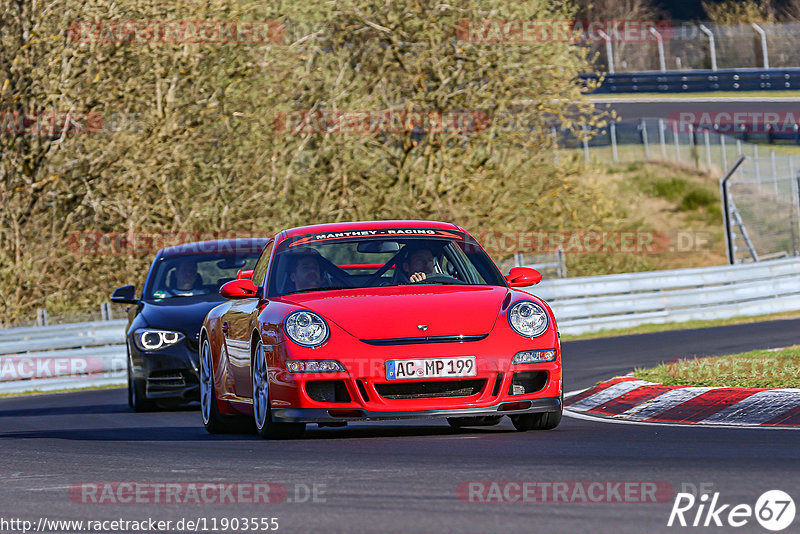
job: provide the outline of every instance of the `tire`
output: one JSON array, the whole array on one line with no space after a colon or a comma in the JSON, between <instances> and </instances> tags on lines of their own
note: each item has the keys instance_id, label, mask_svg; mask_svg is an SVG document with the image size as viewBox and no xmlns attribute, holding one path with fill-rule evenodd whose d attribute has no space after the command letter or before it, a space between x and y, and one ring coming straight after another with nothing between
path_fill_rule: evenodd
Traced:
<instances>
[{"instance_id":1,"label":"tire","mask_svg":"<svg viewBox=\"0 0 800 534\"><path fill-rule=\"evenodd\" d=\"M218 405L214 383L213 367L211 355L210 342L205 339L201 348L200 359L201 414L204 426L207 432L211 434L217 434L238 433L249 430L249 418L219 413Z\"/></svg>"},{"instance_id":2,"label":"tire","mask_svg":"<svg viewBox=\"0 0 800 534\"><path fill-rule=\"evenodd\" d=\"M269 379L265 353L263 347L263 342L259 340L256 347L252 369L254 422L257 434L264 439L294 439L302 437L306 427L306 423L277 423L272 421L269 393Z\"/></svg>"},{"instance_id":3,"label":"tire","mask_svg":"<svg viewBox=\"0 0 800 534\"><path fill-rule=\"evenodd\" d=\"M563 393L561 399L561 407L558 411L527 414L512 416L510 418L515 428L519 431L542 430L551 430L557 427L561 421L563 413Z\"/></svg>"},{"instance_id":4,"label":"tire","mask_svg":"<svg viewBox=\"0 0 800 534\"><path fill-rule=\"evenodd\" d=\"M135 412L148 412L156 410L156 404L152 401L147 399L145 394L146 388L146 380L136 379L133 376L132 363L129 356L127 364L128 400L129 407Z\"/></svg>"},{"instance_id":5,"label":"tire","mask_svg":"<svg viewBox=\"0 0 800 534\"><path fill-rule=\"evenodd\" d=\"M475 416L471 417L453 417L447 418L447 421L450 426L454 428L472 427L483 426L493 426L499 424L503 417L504 416Z\"/></svg>"}]
</instances>

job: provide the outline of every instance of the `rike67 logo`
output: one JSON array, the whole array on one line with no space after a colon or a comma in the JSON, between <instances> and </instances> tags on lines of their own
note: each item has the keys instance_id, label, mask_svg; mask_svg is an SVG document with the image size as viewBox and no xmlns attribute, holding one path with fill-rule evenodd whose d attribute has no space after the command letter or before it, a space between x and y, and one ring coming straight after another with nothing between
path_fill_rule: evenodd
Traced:
<instances>
[{"instance_id":1,"label":"rike67 logo","mask_svg":"<svg viewBox=\"0 0 800 534\"><path fill-rule=\"evenodd\" d=\"M781 531L791 525L795 517L795 504L791 496L780 490L771 490L762 494L757 500L754 507L747 504L741 504L733 505L720 502L720 495L717 491L713 495L703 494L697 499L692 493L677 493L669 518L667 526L718 527L727 526L737 528L747 524L754 518L763 528L773 531Z\"/></svg>"}]
</instances>

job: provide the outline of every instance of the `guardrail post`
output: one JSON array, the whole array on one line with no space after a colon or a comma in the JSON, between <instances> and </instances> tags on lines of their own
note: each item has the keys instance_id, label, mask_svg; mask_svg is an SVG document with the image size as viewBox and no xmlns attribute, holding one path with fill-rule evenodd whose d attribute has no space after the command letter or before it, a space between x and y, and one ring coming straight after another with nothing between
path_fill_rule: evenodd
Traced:
<instances>
[{"instance_id":1,"label":"guardrail post","mask_svg":"<svg viewBox=\"0 0 800 534\"><path fill-rule=\"evenodd\" d=\"M38 308L37 311L37 326L48 326L48 323L47 310L43 308Z\"/></svg>"},{"instance_id":2,"label":"guardrail post","mask_svg":"<svg viewBox=\"0 0 800 534\"><path fill-rule=\"evenodd\" d=\"M745 156L740 155L732 166L725 174L720 181L723 218L725 234L726 248L729 264L733 265L735 262L734 243L730 218L730 207L728 189L728 181L739 167L745 161Z\"/></svg>"},{"instance_id":3,"label":"guardrail post","mask_svg":"<svg viewBox=\"0 0 800 534\"><path fill-rule=\"evenodd\" d=\"M112 313L111 308L109 302L103 302L100 307L101 315L101 321L108 321L112 320Z\"/></svg>"}]
</instances>

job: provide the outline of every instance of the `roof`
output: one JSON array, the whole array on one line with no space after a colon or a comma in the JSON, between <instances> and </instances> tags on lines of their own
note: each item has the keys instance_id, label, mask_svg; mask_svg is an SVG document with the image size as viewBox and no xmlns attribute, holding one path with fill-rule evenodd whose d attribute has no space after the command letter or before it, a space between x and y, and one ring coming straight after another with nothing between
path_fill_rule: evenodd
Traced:
<instances>
[{"instance_id":1,"label":"roof","mask_svg":"<svg viewBox=\"0 0 800 534\"><path fill-rule=\"evenodd\" d=\"M436 221L414 220L384 220L382 221L364 221L320 224L293 228L287 230L280 235L280 240L293 237L310 234L335 232L354 231L371 229L418 228L452 230L464 231L461 228L451 223Z\"/></svg>"},{"instance_id":2,"label":"roof","mask_svg":"<svg viewBox=\"0 0 800 534\"><path fill-rule=\"evenodd\" d=\"M269 239L265 237L263 238L237 238L213 240L185 243L163 248L159 251L162 257L181 255L201 255L206 254L210 255L227 253L248 254L259 254Z\"/></svg>"}]
</instances>

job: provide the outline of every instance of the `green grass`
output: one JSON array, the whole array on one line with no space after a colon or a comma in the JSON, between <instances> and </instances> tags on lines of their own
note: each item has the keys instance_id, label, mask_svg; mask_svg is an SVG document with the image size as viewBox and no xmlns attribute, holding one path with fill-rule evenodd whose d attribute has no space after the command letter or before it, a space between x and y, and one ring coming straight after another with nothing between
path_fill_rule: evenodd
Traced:
<instances>
[{"instance_id":1,"label":"green grass","mask_svg":"<svg viewBox=\"0 0 800 534\"><path fill-rule=\"evenodd\" d=\"M773 91L724 91L702 92L666 93L587 93L584 97L593 99L616 98L622 99L625 98L635 99L642 98L662 98L665 100L690 100L694 98L743 97L753 98L788 97L797 97L800 102L800 90L777 90Z\"/></svg>"},{"instance_id":2,"label":"green grass","mask_svg":"<svg viewBox=\"0 0 800 534\"><path fill-rule=\"evenodd\" d=\"M795 312L764 315L711 320L697 320L675 323L653 324L646 324L630 328L612 329L576 335L565 334L561 336L561 341L581 340L630 335L679 330L704 328L752 323L766 321L800 318L800 311Z\"/></svg>"},{"instance_id":3,"label":"green grass","mask_svg":"<svg viewBox=\"0 0 800 534\"><path fill-rule=\"evenodd\" d=\"M670 363L663 363L655 367L647 369L638 368L633 372L636 378L668 385L678 385L716 387L794 388L800 387L800 344L791 347L775 350L758 350L745 353L717 357L697 358Z\"/></svg>"}]
</instances>

